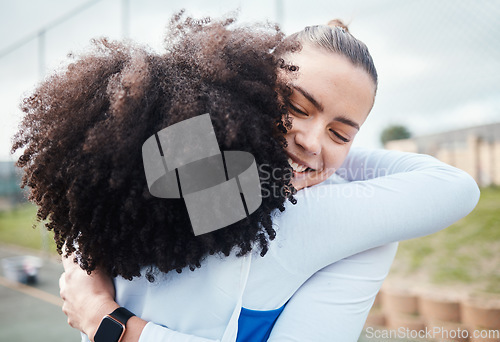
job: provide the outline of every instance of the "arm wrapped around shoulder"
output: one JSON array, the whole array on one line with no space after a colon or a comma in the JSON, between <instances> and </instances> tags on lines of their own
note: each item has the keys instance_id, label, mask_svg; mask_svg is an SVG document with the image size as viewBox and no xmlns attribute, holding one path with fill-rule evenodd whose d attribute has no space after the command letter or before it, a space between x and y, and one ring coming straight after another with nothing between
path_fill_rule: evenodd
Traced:
<instances>
[{"instance_id":1,"label":"arm wrapped around shoulder","mask_svg":"<svg viewBox=\"0 0 500 342\"><path fill-rule=\"evenodd\" d=\"M467 215L474 209L478 202L480 195L480 191L476 182L469 174L462 170L442 162L429 155L396 151L356 148L351 150L348 157L342 166L337 172L341 177L351 181L367 181L372 182L378 179L385 187L398 184L398 179L406 180L405 184L399 184L400 189L405 189L408 196L419 193L438 196L440 203L436 208L439 214L449 214L452 220L450 224ZM415 200L415 209L419 209L419 203ZM422 207L426 206L422 202Z\"/></svg>"},{"instance_id":2,"label":"arm wrapped around shoulder","mask_svg":"<svg viewBox=\"0 0 500 342\"><path fill-rule=\"evenodd\" d=\"M318 270L343 258L368 249L389 243L429 235L445 228L469 214L477 204L479 197L479 189L473 178L465 172L442 162L428 155L382 150L352 149L342 167L337 170L337 175L349 182L341 184L334 184L327 182L302 190L295 195L297 202L296 206L286 205L287 215L278 215L273 222L277 227L282 227L278 236L283 245L278 251L283 260L295 260L294 267L295 272L309 272L313 269Z\"/></svg>"},{"instance_id":3,"label":"arm wrapped around shoulder","mask_svg":"<svg viewBox=\"0 0 500 342\"><path fill-rule=\"evenodd\" d=\"M459 189L457 189L457 194L462 201L463 201L461 206L463 217L469 214L476 206L479 200L480 196L480 190L476 182L471 175L464 171L450 166L453 170L453 174L456 185ZM450 178L452 177L450 174Z\"/></svg>"}]
</instances>

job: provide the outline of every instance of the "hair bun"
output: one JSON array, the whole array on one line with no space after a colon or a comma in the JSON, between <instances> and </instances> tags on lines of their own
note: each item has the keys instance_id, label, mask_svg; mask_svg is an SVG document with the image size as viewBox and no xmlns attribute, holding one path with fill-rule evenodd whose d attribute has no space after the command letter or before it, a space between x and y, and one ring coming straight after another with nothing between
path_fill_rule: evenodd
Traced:
<instances>
[{"instance_id":1,"label":"hair bun","mask_svg":"<svg viewBox=\"0 0 500 342\"><path fill-rule=\"evenodd\" d=\"M341 20L339 19L333 19L328 22L327 25L333 28L338 27L339 27L344 30L344 31L349 32L347 25Z\"/></svg>"}]
</instances>

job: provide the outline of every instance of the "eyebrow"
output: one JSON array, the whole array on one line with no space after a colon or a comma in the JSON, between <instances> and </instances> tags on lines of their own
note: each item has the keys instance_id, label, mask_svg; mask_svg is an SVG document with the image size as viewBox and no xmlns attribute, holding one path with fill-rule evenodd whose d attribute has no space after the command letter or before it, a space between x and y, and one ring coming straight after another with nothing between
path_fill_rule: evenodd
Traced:
<instances>
[{"instance_id":1,"label":"eyebrow","mask_svg":"<svg viewBox=\"0 0 500 342\"><path fill-rule=\"evenodd\" d=\"M335 116L334 120L348 125L358 130L359 132L360 127L357 123L346 117L342 115L340 115L336 117Z\"/></svg>"},{"instance_id":2,"label":"eyebrow","mask_svg":"<svg viewBox=\"0 0 500 342\"><path fill-rule=\"evenodd\" d=\"M293 85L293 88L299 92L319 111L323 112L324 108L322 104L318 101L308 92L299 86ZM358 130L358 132L360 128L359 124L358 124L347 117L343 115L336 116L333 120L343 123L352 127Z\"/></svg>"},{"instance_id":3,"label":"eyebrow","mask_svg":"<svg viewBox=\"0 0 500 342\"><path fill-rule=\"evenodd\" d=\"M309 93L305 90L298 86L294 85L293 84L293 88L300 92L307 100L309 100L318 111L324 111L324 109L323 105L319 102Z\"/></svg>"}]
</instances>

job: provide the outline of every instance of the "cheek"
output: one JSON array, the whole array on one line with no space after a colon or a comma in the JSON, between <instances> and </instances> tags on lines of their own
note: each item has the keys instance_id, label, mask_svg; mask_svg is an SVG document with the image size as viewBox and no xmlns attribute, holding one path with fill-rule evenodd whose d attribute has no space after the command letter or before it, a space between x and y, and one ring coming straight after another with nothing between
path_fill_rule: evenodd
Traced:
<instances>
[{"instance_id":1,"label":"cheek","mask_svg":"<svg viewBox=\"0 0 500 342\"><path fill-rule=\"evenodd\" d=\"M325 151L326 152L324 161L330 175L340 168L344 161L350 149L350 144L346 145L329 146Z\"/></svg>"}]
</instances>

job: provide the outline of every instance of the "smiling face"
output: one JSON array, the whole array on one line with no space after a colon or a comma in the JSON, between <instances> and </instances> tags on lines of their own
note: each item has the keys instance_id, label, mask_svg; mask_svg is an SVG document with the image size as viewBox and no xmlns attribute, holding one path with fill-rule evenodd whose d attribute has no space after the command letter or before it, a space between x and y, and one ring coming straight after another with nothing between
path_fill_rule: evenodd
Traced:
<instances>
[{"instance_id":1,"label":"smiling face","mask_svg":"<svg viewBox=\"0 0 500 342\"><path fill-rule=\"evenodd\" d=\"M300 52L286 55L284 59L288 62L299 67L297 74L289 83L293 91L287 104L288 111L292 120L292 127L285 136L288 145L286 151L289 157L289 162L294 170L292 182L297 190L320 183L332 175L342 164L348 153L354 139L360 128L366 119L373 105L375 93L375 84L366 71L359 67L352 64L346 57L314 47L304 45Z\"/></svg>"}]
</instances>

